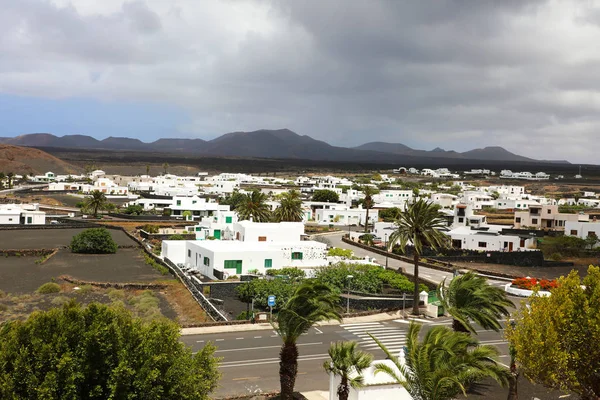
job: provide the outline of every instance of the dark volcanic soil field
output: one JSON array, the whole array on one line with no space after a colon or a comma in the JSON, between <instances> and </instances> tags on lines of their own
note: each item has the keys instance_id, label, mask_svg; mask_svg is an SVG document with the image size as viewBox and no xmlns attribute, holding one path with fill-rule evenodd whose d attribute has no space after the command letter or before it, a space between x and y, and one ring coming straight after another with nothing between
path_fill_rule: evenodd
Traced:
<instances>
[{"instance_id":1,"label":"dark volcanic soil field","mask_svg":"<svg viewBox=\"0 0 600 400\"><path fill-rule=\"evenodd\" d=\"M39 230L8 230L0 231L0 249L47 249L70 245L72 237L85 229L41 229ZM130 239L126 234L119 230L108 229L118 246L127 246L136 245L137 243Z\"/></svg>"}]
</instances>

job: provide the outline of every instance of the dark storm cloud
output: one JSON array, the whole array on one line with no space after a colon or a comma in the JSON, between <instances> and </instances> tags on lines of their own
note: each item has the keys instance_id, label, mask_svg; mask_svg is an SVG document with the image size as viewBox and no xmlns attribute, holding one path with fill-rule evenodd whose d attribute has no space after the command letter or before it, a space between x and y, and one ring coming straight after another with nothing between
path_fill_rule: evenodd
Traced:
<instances>
[{"instance_id":1,"label":"dark storm cloud","mask_svg":"<svg viewBox=\"0 0 600 400\"><path fill-rule=\"evenodd\" d=\"M210 138L227 131L285 127L337 144L355 145L374 140L401 142L415 147L463 150L488 145L501 145L512 151L536 158L557 158L595 162L589 142L594 140L600 127L600 58L596 50L600 37L600 8L595 2L502 0L494 1L331 0L323 1L183 1L61 0L0 0L0 92L45 96L87 96L108 99L158 102L188 109L192 121L172 134Z\"/></svg>"}]
</instances>

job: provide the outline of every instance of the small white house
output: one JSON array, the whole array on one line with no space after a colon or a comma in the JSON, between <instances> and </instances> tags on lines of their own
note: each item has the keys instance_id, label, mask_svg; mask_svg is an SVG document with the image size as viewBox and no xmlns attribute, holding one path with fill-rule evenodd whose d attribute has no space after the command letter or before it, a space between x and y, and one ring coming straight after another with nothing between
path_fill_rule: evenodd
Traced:
<instances>
[{"instance_id":1,"label":"small white house","mask_svg":"<svg viewBox=\"0 0 600 400\"><path fill-rule=\"evenodd\" d=\"M565 226L565 235L570 236L575 236L581 239L585 239L588 237L593 236L600 239L600 222L594 220L589 222L571 221L566 221Z\"/></svg>"},{"instance_id":2,"label":"small white house","mask_svg":"<svg viewBox=\"0 0 600 400\"><path fill-rule=\"evenodd\" d=\"M25 225L44 225L46 213L42 211L39 211L38 204L2 204L0 207L0 225L16 225L20 224Z\"/></svg>"}]
</instances>

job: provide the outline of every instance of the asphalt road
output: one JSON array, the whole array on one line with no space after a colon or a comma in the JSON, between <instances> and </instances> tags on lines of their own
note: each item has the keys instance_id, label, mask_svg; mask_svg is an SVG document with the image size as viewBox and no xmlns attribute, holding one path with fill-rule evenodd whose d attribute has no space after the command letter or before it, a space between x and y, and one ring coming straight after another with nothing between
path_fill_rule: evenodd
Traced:
<instances>
[{"instance_id":1,"label":"asphalt road","mask_svg":"<svg viewBox=\"0 0 600 400\"><path fill-rule=\"evenodd\" d=\"M226 396L275 391L279 389L279 352L281 340L273 330L239 332L183 336L182 340L196 352L209 342L217 346L216 356L221 357L220 369L223 374L216 396ZM327 353L331 342L346 340L358 341L361 349L373 354L376 359L384 359L385 355L367 333L373 334L395 354L404 346L409 325L407 320L388 321L324 326L313 328L299 340L299 370L296 385L297 391L328 390L328 377L321 366L328 357ZM478 337L481 343L497 346L501 353L501 363L508 364L509 360L507 343L503 338L503 332L478 331ZM423 332L435 325L451 325L448 318L440 320L422 320L424 327Z\"/></svg>"}]
</instances>

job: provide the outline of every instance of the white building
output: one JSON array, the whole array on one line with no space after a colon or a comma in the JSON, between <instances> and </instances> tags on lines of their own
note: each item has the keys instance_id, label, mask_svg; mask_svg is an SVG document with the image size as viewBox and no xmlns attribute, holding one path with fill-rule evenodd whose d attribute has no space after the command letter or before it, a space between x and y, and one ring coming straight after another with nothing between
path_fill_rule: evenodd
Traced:
<instances>
[{"instance_id":1,"label":"white building","mask_svg":"<svg viewBox=\"0 0 600 400\"><path fill-rule=\"evenodd\" d=\"M315 213L315 218L318 223L322 224L345 225L365 225L367 210L362 208L350 208L346 206L342 207L338 207L334 209L317 209ZM372 224L378 221L378 209L369 209L369 224Z\"/></svg>"},{"instance_id":2,"label":"white building","mask_svg":"<svg viewBox=\"0 0 600 400\"><path fill-rule=\"evenodd\" d=\"M460 249L483 251L527 251L536 250L537 241L536 237L531 237L503 234L502 231L505 227L496 225L485 225L481 224L479 227L469 226L459 226L446 233L451 237L453 248Z\"/></svg>"},{"instance_id":3,"label":"white building","mask_svg":"<svg viewBox=\"0 0 600 400\"><path fill-rule=\"evenodd\" d=\"M570 236L575 236L582 239L586 239L587 237L594 236L597 238L600 237L600 222L594 220L590 222L571 221L567 221L565 225L565 235Z\"/></svg>"},{"instance_id":4,"label":"white building","mask_svg":"<svg viewBox=\"0 0 600 400\"><path fill-rule=\"evenodd\" d=\"M259 223L248 221L240 221L225 229L228 240L168 241L163 241L162 248L162 256L167 258L173 262L197 270L207 277L219 279L226 279L228 275L240 275L256 270L261 274L272 268L295 267L310 269L321 266L327 265L326 252L326 244L318 242L301 240L305 228L302 223L289 222L277 223ZM225 233L221 233L221 239L225 239Z\"/></svg>"},{"instance_id":5,"label":"white building","mask_svg":"<svg viewBox=\"0 0 600 400\"><path fill-rule=\"evenodd\" d=\"M0 204L0 225L16 225L20 224L25 225L45 225L45 212L39 210L38 204Z\"/></svg>"}]
</instances>

